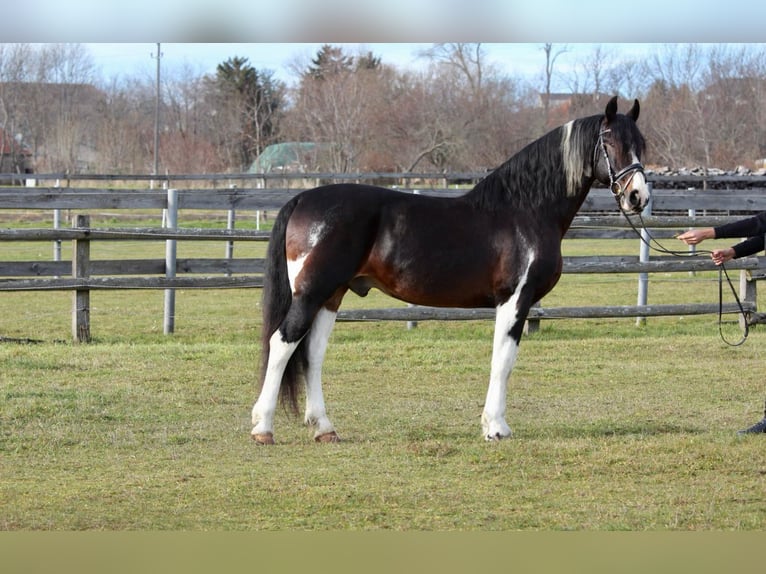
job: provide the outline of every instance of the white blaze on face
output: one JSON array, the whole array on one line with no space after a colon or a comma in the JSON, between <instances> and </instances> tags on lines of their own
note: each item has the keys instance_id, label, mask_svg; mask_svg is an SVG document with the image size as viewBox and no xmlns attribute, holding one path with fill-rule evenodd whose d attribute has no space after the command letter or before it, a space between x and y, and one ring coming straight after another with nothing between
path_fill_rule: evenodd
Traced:
<instances>
[{"instance_id":1,"label":"white blaze on face","mask_svg":"<svg viewBox=\"0 0 766 574\"><path fill-rule=\"evenodd\" d=\"M646 206L650 198L650 191L645 176L643 172L637 171L629 175L618 183L624 186L626 191L621 198L622 208L626 211L632 211L634 207L630 205L630 195L632 191L638 192L639 204L642 208ZM631 162L637 165L641 163L635 152L632 152Z\"/></svg>"}]
</instances>

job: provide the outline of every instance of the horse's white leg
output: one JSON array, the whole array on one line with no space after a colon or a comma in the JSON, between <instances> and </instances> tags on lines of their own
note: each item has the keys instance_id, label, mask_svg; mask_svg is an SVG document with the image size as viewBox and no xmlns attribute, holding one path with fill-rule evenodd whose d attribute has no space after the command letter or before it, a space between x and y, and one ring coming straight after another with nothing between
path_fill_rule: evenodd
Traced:
<instances>
[{"instance_id":1,"label":"horse's white leg","mask_svg":"<svg viewBox=\"0 0 766 574\"><path fill-rule=\"evenodd\" d=\"M331 422L327 416L322 388L321 371L330 336L337 316L335 312L322 308L317 314L309 334L308 345L308 368L306 374L306 402L305 421L307 425L313 426L315 430L314 437L317 442L335 442L339 440Z\"/></svg>"},{"instance_id":2,"label":"horse's white leg","mask_svg":"<svg viewBox=\"0 0 766 574\"><path fill-rule=\"evenodd\" d=\"M288 343L284 341L281 333L277 329L269 340L269 357L263 385L259 396L252 410L252 423L254 427L250 433L256 442L269 444L273 443L273 428L274 414L276 410L281 382L287 363L300 342Z\"/></svg>"},{"instance_id":3,"label":"horse's white leg","mask_svg":"<svg viewBox=\"0 0 766 574\"><path fill-rule=\"evenodd\" d=\"M485 403L482 415L483 435L487 441L497 440L509 437L512 433L505 419L506 402L508 381L517 357L522 330L517 323L525 321L526 317L520 317L518 305L522 291L525 286L531 259L515 291L509 300L497 307L494 335L490 379Z\"/></svg>"},{"instance_id":4,"label":"horse's white leg","mask_svg":"<svg viewBox=\"0 0 766 574\"><path fill-rule=\"evenodd\" d=\"M514 326L517 312L515 302L509 301L497 308L492 357L490 380L482 416L482 424L484 437L487 441L505 438L511 436L511 430L505 420L506 401L508 380L518 353L518 342L509 335L509 331Z\"/></svg>"}]
</instances>

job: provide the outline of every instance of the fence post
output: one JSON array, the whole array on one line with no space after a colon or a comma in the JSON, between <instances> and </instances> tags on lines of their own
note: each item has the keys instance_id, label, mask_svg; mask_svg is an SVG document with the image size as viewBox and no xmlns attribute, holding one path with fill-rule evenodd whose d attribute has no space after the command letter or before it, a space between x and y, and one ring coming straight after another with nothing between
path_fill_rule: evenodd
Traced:
<instances>
[{"instance_id":1,"label":"fence post","mask_svg":"<svg viewBox=\"0 0 766 574\"><path fill-rule=\"evenodd\" d=\"M642 271L638 278L638 288L637 305L647 305L648 297L648 273ZM650 234L646 228L642 228L640 232L641 239L639 260L642 262L648 262L650 258ZM652 188L652 184L648 183L650 198L643 212L644 215L651 216L653 202L651 196ZM646 317L636 317L636 325L639 326L645 325L646 321Z\"/></svg>"},{"instance_id":2,"label":"fence post","mask_svg":"<svg viewBox=\"0 0 766 574\"><path fill-rule=\"evenodd\" d=\"M89 289L76 289L73 296L72 334L75 342L91 342L90 321ZM73 239L72 266L72 276L74 279L89 278L90 251L90 241L86 239ZM86 215L78 215L73 219L72 228L90 228L90 217Z\"/></svg>"},{"instance_id":3,"label":"fence post","mask_svg":"<svg viewBox=\"0 0 766 574\"><path fill-rule=\"evenodd\" d=\"M536 333L540 331L540 320L527 318L524 327L523 332L525 336ZM531 308L540 307L540 301L537 301Z\"/></svg>"},{"instance_id":4,"label":"fence post","mask_svg":"<svg viewBox=\"0 0 766 574\"><path fill-rule=\"evenodd\" d=\"M235 227L236 215L235 208L231 207L228 211L227 218L227 230L232 231ZM234 244L233 240L229 240L226 244L225 253L225 258L229 261L233 259ZM227 269L226 276L231 276L231 271ZM236 185L231 185L230 188L232 189L236 189Z\"/></svg>"},{"instance_id":5,"label":"fence post","mask_svg":"<svg viewBox=\"0 0 766 574\"><path fill-rule=\"evenodd\" d=\"M757 311L757 281L752 279L752 271L744 269L740 270L739 287L739 297L742 304L750 302L754 305ZM739 325L743 332L746 328L747 317L746 317L739 313Z\"/></svg>"},{"instance_id":6,"label":"fence post","mask_svg":"<svg viewBox=\"0 0 766 574\"><path fill-rule=\"evenodd\" d=\"M61 249L62 243L61 239L54 240L53 249L53 259L56 263L61 261ZM57 230L60 229L61 209L55 208L53 212L53 228ZM60 180L57 179L54 186L57 190L60 190Z\"/></svg>"},{"instance_id":7,"label":"fence post","mask_svg":"<svg viewBox=\"0 0 766 574\"><path fill-rule=\"evenodd\" d=\"M164 334L172 334L174 330L175 306L175 288L165 289L164 310ZM167 203L165 227L168 229L177 229L178 219L178 189L167 189ZM168 239L166 242L166 255L165 262L166 278L173 279L176 275L177 243L176 239Z\"/></svg>"},{"instance_id":8,"label":"fence post","mask_svg":"<svg viewBox=\"0 0 766 574\"><path fill-rule=\"evenodd\" d=\"M406 326L407 330L412 330L418 326L418 322L416 321L407 321ZM414 190L411 192L415 195L420 195L420 190ZM406 306L412 308L416 306L413 304L408 303Z\"/></svg>"},{"instance_id":9,"label":"fence post","mask_svg":"<svg viewBox=\"0 0 766 574\"><path fill-rule=\"evenodd\" d=\"M690 208L688 211L688 218L693 219L696 215L696 209ZM696 253L696 245L688 245L688 253L692 254ZM695 276L695 271L690 271L688 276ZM692 191L695 189L694 188L687 188L688 191Z\"/></svg>"}]
</instances>

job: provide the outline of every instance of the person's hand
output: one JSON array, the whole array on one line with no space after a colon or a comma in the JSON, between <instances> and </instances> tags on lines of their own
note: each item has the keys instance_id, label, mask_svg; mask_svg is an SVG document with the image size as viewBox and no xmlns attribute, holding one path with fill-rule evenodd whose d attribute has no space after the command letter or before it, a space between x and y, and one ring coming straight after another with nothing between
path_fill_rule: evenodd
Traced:
<instances>
[{"instance_id":1,"label":"person's hand","mask_svg":"<svg viewBox=\"0 0 766 574\"><path fill-rule=\"evenodd\" d=\"M713 228L702 228L698 229L692 229L680 234L676 237L688 245L696 245L707 239L713 239L715 235Z\"/></svg>"},{"instance_id":2,"label":"person's hand","mask_svg":"<svg viewBox=\"0 0 766 574\"><path fill-rule=\"evenodd\" d=\"M716 265L720 265L734 258L735 253L733 248L730 247L722 249L717 249L713 250L711 254L711 258Z\"/></svg>"}]
</instances>

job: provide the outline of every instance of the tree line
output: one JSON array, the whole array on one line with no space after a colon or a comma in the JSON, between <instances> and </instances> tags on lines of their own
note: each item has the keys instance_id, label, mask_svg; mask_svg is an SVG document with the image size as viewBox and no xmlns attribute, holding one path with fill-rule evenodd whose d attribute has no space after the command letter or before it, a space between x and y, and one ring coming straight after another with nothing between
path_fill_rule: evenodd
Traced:
<instances>
[{"instance_id":1,"label":"tree line","mask_svg":"<svg viewBox=\"0 0 766 574\"><path fill-rule=\"evenodd\" d=\"M91 55L82 44L0 44L0 157L22 144L39 173L152 173L156 128L159 134L158 164L161 173L224 173L245 171L268 145L284 142L311 142L322 145L322 157L306 169L336 172L443 172L479 171L493 168L551 128L578 117L602 112L606 98L619 95L623 109L636 97L641 101L641 127L648 143L646 163L673 168L696 166L730 169L742 165L753 169L766 155L766 49L760 45L657 45L652 53L640 60L618 57L606 46L597 46L569 72L558 72L557 61L568 49L566 45L540 44L540 77L532 79L506 75L488 63L482 44L434 44L420 55L427 65L416 71L395 67L370 51L352 52L339 46L325 45L307 62L296 62L291 70L297 80L291 87L277 79L273 70L255 68L246 58L234 55L218 65L214 73L199 73L190 66L162 72L158 101L155 77L124 76L108 80L98 77ZM551 93L552 80L569 87L565 93Z\"/></svg>"}]
</instances>

